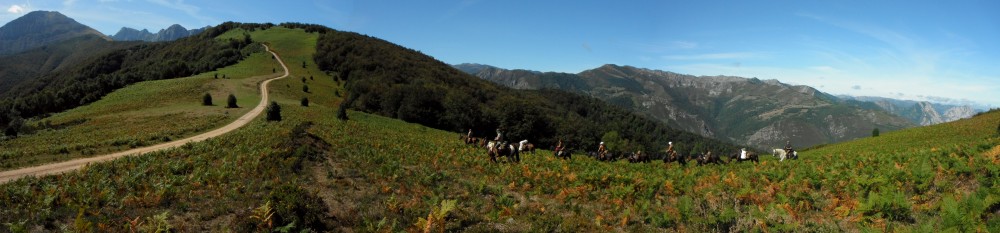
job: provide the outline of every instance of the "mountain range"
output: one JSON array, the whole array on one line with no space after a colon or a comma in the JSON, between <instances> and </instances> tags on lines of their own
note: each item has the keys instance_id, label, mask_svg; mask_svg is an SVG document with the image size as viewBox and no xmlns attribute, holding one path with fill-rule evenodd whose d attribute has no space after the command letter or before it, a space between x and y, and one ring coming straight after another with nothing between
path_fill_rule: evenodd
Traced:
<instances>
[{"instance_id":1,"label":"mountain range","mask_svg":"<svg viewBox=\"0 0 1000 233\"><path fill-rule=\"evenodd\" d=\"M783 146L787 141L798 147L839 142L869 136L876 127L883 132L912 127L918 124L879 108L864 108L856 104L850 104L839 98L807 86L785 84L778 81L726 76L695 76L628 66L607 65L575 74L524 70L511 70L477 64L460 64L453 67L487 80L517 89L558 89L592 96L631 110L642 113L678 128L698 134L762 148Z\"/></svg>"},{"instance_id":2,"label":"mountain range","mask_svg":"<svg viewBox=\"0 0 1000 233\"><path fill-rule=\"evenodd\" d=\"M116 41L145 41L152 42L171 41L200 33L205 30L208 26L201 28L189 30L178 24L174 24L165 29L162 29L156 33L152 33L146 29L140 30L127 27L122 28L114 35L110 37Z\"/></svg>"},{"instance_id":3,"label":"mountain range","mask_svg":"<svg viewBox=\"0 0 1000 233\"><path fill-rule=\"evenodd\" d=\"M916 124L924 126L949 122L970 117L982 111L967 105L955 105L936 103L925 101L903 100L883 97L861 96L852 96L840 95L838 97L846 101L860 101L862 106L876 107L905 118Z\"/></svg>"}]
</instances>

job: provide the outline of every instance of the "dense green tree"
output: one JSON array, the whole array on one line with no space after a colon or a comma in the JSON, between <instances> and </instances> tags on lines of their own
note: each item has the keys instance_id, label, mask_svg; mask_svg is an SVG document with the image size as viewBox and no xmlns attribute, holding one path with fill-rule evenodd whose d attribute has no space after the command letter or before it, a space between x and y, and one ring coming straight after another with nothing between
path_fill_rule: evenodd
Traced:
<instances>
[{"instance_id":1,"label":"dense green tree","mask_svg":"<svg viewBox=\"0 0 1000 233\"><path fill-rule=\"evenodd\" d=\"M230 94L227 99L227 104L226 108L238 108L237 101L236 97L232 94Z\"/></svg>"},{"instance_id":2,"label":"dense green tree","mask_svg":"<svg viewBox=\"0 0 1000 233\"><path fill-rule=\"evenodd\" d=\"M212 96L208 93L206 93L203 97L202 105L207 106L209 106L213 105Z\"/></svg>"},{"instance_id":3,"label":"dense green tree","mask_svg":"<svg viewBox=\"0 0 1000 233\"><path fill-rule=\"evenodd\" d=\"M303 106L308 107L309 105L309 101L307 97L303 97L300 102L302 107Z\"/></svg>"},{"instance_id":4,"label":"dense green tree","mask_svg":"<svg viewBox=\"0 0 1000 233\"><path fill-rule=\"evenodd\" d=\"M878 128L875 128L872 132L872 137L878 137L880 134L880 132Z\"/></svg>"},{"instance_id":5,"label":"dense green tree","mask_svg":"<svg viewBox=\"0 0 1000 233\"><path fill-rule=\"evenodd\" d=\"M24 121L21 117L17 116L13 116L4 131L5 136L15 137L20 133L22 126L23 128Z\"/></svg>"},{"instance_id":6,"label":"dense green tree","mask_svg":"<svg viewBox=\"0 0 1000 233\"><path fill-rule=\"evenodd\" d=\"M282 119L280 111L281 111L280 106L279 104L274 101L272 101L268 106L266 110L266 120L269 121L281 121Z\"/></svg>"}]
</instances>

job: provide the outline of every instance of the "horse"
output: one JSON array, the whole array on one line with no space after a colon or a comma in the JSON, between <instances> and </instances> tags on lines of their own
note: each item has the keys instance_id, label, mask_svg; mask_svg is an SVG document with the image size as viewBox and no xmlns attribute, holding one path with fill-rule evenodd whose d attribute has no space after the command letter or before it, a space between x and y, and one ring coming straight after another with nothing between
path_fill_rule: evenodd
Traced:
<instances>
[{"instance_id":1,"label":"horse","mask_svg":"<svg viewBox=\"0 0 1000 233\"><path fill-rule=\"evenodd\" d=\"M699 165L714 164L722 164L723 162L719 156L715 155L710 152L707 152L709 153L699 155L697 159Z\"/></svg>"},{"instance_id":2,"label":"horse","mask_svg":"<svg viewBox=\"0 0 1000 233\"><path fill-rule=\"evenodd\" d=\"M797 159L798 158L797 151L793 150L789 153L783 149L777 148L772 150L772 154L774 157L779 158L779 161L783 161L787 158L793 159Z\"/></svg>"},{"instance_id":3,"label":"horse","mask_svg":"<svg viewBox=\"0 0 1000 233\"><path fill-rule=\"evenodd\" d=\"M729 160L730 162L735 161L737 162L752 161L756 163L759 163L759 155L755 153L750 151L746 151L746 158L741 158L740 154L742 154L739 152L729 155Z\"/></svg>"},{"instance_id":4,"label":"horse","mask_svg":"<svg viewBox=\"0 0 1000 233\"><path fill-rule=\"evenodd\" d=\"M563 148L559 150L554 150L553 153L554 156L561 159L571 159L571 153L566 151L568 149Z\"/></svg>"},{"instance_id":5,"label":"horse","mask_svg":"<svg viewBox=\"0 0 1000 233\"><path fill-rule=\"evenodd\" d=\"M516 162L520 162L520 154L518 150L518 147L513 144L503 143L502 142L490 141L488 144L488 154L492 162L498 162L496 157L507 157L509 161Z\"/></svg>"},{"instance_id":6,"label":"horse","mask_svg":"<svg viewBox=\"0 0 1000 233\"><path fill-rule=\"evenodd\" d=\"M650 162L649 155L636 152L637 153L631 153L630 157L629 155L627 160L631 163L646 163Z\"/></svg>"},{"instance_id":7,"label":"horse","mask_svg":"<svg viewBox=\"0 0 1000 233\"><path fill-rule=\"evenodd\" d=\"M534 154L534 149L535 149L533 144L528 142L527 140L524 140L518 143L518 150L520 151L524 151L529 152L532 154Z\"/></svg>"},{"instance_id":8,"label":"horse","mask_svg":"<svg viewBox=\"0 0 1000 233\"><path fill-rule=\"evenodd\" d=\"M664 163L677 162L680 164L685 165L687 161L686 157L680 154L675 151L671 151L666 154L664 154L662 158Z\"/></svg>"}]
</instances>

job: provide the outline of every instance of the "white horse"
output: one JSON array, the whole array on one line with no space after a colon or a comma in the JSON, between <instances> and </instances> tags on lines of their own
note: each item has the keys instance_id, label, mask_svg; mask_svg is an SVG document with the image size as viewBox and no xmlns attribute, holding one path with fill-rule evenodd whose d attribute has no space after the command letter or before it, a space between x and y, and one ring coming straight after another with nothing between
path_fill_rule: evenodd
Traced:
<instances>
[{"instance_id":1,"label":"white horse","mask_svg":"<svg viewBox=\"0 0 1000 233\"><path fill-rule=\"evenodd\" d=\"M784 160L787 158L787 153L784 149L776 148L777 149L773 149L772 154L774 157L779 158L779 161L783 161Z\"/></svg>"},{"instance_id":2,"label":"white horse","mask_svg":"<svg viewBox=\"0 0 1000 233\"><path fill-rule=\"evenodd\" d=\"M793 160L798 158L797 151L793 151L792 154L789 155L784 149L776 148L777 149L773 149L772 154L774 157L779 158L779 162L784 160L790 156Z\"/></svg>"}]
</instances>

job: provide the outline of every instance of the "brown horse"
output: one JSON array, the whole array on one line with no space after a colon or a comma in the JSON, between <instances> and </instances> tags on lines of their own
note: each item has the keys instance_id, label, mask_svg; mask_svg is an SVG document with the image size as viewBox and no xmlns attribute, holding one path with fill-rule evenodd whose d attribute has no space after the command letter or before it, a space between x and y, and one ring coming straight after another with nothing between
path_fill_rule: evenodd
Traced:
<instances>
[{"instance_id":1,"label":"brown horse","mask_svg":"<svg viewBox=\"0 0 1000 233\"><path fill-rule=\"evenodd\" d=\"M723 161L718 155L714 155L710 152L705 153L707 154L702 154L698 156L696 160L697 160L699 165L714 164L722 164Z\"/></svg>"}]
</instances>

